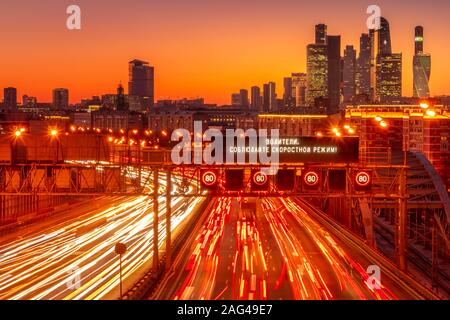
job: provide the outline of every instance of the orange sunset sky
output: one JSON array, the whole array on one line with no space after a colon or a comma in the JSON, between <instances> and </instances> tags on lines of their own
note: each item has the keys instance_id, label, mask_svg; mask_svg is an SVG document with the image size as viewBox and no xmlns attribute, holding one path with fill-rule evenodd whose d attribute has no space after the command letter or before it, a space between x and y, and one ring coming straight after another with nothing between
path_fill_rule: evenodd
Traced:
<instances>
[{"instance_id":1,"label":"orange sunset sky","mask_svg":"<svg viewBox=\"0 0 450 320\"><path fill-rule=\"evenodd\" d=\"M234 0L221 1L211 0L130 0L126 1L106 0L67 1L63 0L1 0L0 5L0 36L1 42L0 87L17 86L19 98L24 94L35 96L42 102L51 100L51 90L56 87L70 88L70 102L77 102L82 98L114 92L120 80L127 89L128 73L127 62L135 58L146 60L155 66L155 99L203 96L208 103L229 104L231 92L270 81L276 81L278 95L282 95L282 79L292 72L306 72L306 44L314 42L314 24L327 23L329 33L342 35L342 52L347 44L353 44L359 50L359 35L366 31L367 5L378 4L391 26L393 52L403 52L403 94L408 96L412 95L412 58L414 47L414 27L419 24L425 27L425 51L432 54L431 90L433 95L450 94L449 76L450 72L450 4L449 0L371 1ZM82 30L72 32L66 28L66 7L71 4L80 5L82 12Z\"/></svg>"}]
</instances>

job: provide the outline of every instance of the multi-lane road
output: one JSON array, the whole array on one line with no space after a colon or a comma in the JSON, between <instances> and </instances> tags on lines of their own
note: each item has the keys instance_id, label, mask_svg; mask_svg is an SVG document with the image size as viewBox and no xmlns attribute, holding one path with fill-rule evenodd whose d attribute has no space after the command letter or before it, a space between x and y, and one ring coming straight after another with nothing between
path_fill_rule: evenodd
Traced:
<instances>
[{"instance_id":1,"label":"multi-lane road","mask_svg":"<svg viewBox=\"0 0 450 320\"><path fill-rule=\"evenodd\" d=\"M171 271L166 274L159 287L149 298L154 299L241 299L245 300L288 299L409 299L418 297L388 274L380 266L381 278L370 277L374 263L363 254L362 250L338 238L311 217L312 213L309 208L296 199L287 198L258 200L254 204L248 199L220 198L208 214L197 234L188 241L178 256Z\"/></svg>"},{"instance_id":2,"label":"multi-lane road","mask_svg":"<svg viewBox=\"0 0 450 320\"><path fill-rule=\"evenodd\" d=\"M121 242L127 244L128 250L123 257L123 282L133 283L139 279L133 279L144 269L151 267L153 240L153 202L151 197L145 196L103 198L69 211L49 220L10 235L0 240L0 299L89 299L118 298L119 272L119 260L114 250L115 243ZM172 198L172 230L176 233L198 211L203 199L194 199ZM158 240L162 248L166 235L165 214L166 208L165 197L160 197L159 202L159 227ZM179 178L173 177L175 187L180 184ZM166 182L162 177L160 185L164 190ZM147 179L144 172L143 179Z\"/></svg>"}]
</instances>

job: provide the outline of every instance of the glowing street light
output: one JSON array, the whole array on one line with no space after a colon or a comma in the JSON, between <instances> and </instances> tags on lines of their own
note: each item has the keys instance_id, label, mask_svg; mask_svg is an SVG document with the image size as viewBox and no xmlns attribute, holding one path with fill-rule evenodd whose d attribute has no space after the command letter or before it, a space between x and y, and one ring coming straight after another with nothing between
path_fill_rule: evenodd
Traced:
<instances>
[{"instance_id":1,"label":"glowing street light","mask_svg":"<svg viewBox=\"0 0 450 320\"><path fill-rule=\"evenodd\" d=\"M433 110L427 110L426 113L426 115L430 117L434 117L436 116L436 112Z\"/></svg>"},{"instance_id":2,"label":"glowing street light","mask_svg":"<svg viewBox=\"0 0 450 320\"><path fill-rule=\"evenodd\" d=\"M20 137L22 133L20 130L16 130L14 133L15 137Z\"/></svg>"},{"instance_id":3,"label":"glowing street light","mask_svg":"<svg viewBox=\"0 0 450 320\"><path fill-rule=\"evenodd\" d=\"M355 130L351 128L348 129L349 134L354 134L355 132Z\"/></svg>"},{"instance_id":4,"label":"glowing street light","mask_svg":"<svg viewBox=\"0 0 450 320\"><path fill-rule=\"evenodd\" d=\"M385 121L381 121L380 124L380 125L382 128L386 128L388 126L386 122Z\"/></svg>"},{"instance_id":5,"label":"glowing street light","mask_svg":"<svg viewBox=\"0 0 450 320\"><path fill-rule=\"evenodd\" d=\"M339 132L337 132L334 134L338 137L341 137L343 135Z\"/></svg>"},{"instance_id":6,"label":"glowing street light","mask_svg":"<svg viewBox=\"0 0 450 320\"><path fill-rule=\"evenodd\" d=\"M426 102L422 102L421 104L420 102L420 107L423 109L427 109L431 106Z\"/></svg>"},{"instance_id":7,"label":"glowing street light","mask_svg":"<svg viewBox=\"0 0 450 320\"><path fill-rule=\"evenodd\" d=\"M317 137L321 137L324 135L320 132L317 132L316 135Z\"/></svg>"},{"instance_id":8,"label":"glowing street light","mask_svg":"<svg viewBox=\"0 0 450 320\"><path fill-rule=\"evenodd\" d=\"M380 116L376 116L378 117L375 117L375 119L377 122L381 122L383 120Z\"/></svg>"},{"instance_id":9,"label":"glowing street light","mask_svg":"<svg viewBox=\"0 0 450 320\"><path fill-rule=\"evenodd\" d=\"M52 137L56 137L58 135L58 131L56 129L52 129L50 132L50 134Z\"/></svg>"}]
</instances>

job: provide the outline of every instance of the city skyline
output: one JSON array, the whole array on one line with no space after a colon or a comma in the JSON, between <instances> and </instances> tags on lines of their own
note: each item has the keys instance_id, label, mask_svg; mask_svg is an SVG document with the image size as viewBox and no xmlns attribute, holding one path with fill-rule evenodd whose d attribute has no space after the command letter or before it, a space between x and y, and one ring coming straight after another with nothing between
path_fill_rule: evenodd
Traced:
<instances>
[{"instance_id":1,"label":"city skyline","mask_svg":"<svg viewBox=\"0 0 450 320\"><path fill-rule=\"evenodd\" d=\"M37 6L25 0L16 4L5 6L1 4L3 38L17 49L6 52L1 68L0 87L14 87L18 89L18 98L25 94L47 102L51 101L52 89L61 87L70 89L70 103L96 95L114 93L119 82L126 83L128 78L126 63L134 58L143 59L155 67L155 99L191 97L203 96L208 103L229 104L230 93L243 88L249 89L255 85L262 87L263 83L276 82L278 97L283 87L283 79L294 72L306 72L306 46L315 41L313 29L316 24L323 23L327 25L329 34L341 35L341 57L346 45L352 45L358 49L360 34L366 32L367 4L354 1L339 7L331 2L320 11L307 17L307 13L317 12L317 5L282 1L276 8L275 15L279 15L280 24L270 23L266 20L270 10L274 5L263 1L258 5L253 1L247 1L238 13L230 11L235 2L208 5L202 1L195 1L185 8L179 1L171 1L167 4L134 1L132 8L122 8L123 19L113 20L119 17L117 2L111 2L107 10L102 11L102 5L78 1L82 11L83 23L81 31L69 31L64 27L66 3L55 4L55 1L45 1L43 5ZM425 29L426 52L432 54L434 68L430 83L431 95L447 95L450 91L444 80L450 69L446 61L446 29L449 4L438 1L432 10L434 14L422 12L419 5L409 7L380 1L382 13L390 23L393 51L403 53L403 96L413 96L412 63L414 52L414 27L421 24ZM19 23L8 18L8 12L12 17L19 10L23 13L23 21ZM180 19L169 29L167 18L172 13ZM41 42L33 37L48 33L47 42ZM40 21L42 16L58 17L50 22ZM300 13L296 19L288 19L294 9ZM215 31L221 37L208 37L205 33ZM149 18L158 28L153 28L145 23ZM94 24L94 13L103 13ZM136 21L129 21L128 16L137 15ZM179 9L188 9L180 18ZM198 21L201 13L210 13ZM183 24L188 37L181 32ZM232 24L227 20L230 16L234 18ZM14 26L14 32L4 32ZM343 20L347 22L346 26L339 25ZM398 14L400 9L404 13L400 18ZM211 26L204 31L202 25ZM31 48L36 48L36 52L30 53ZM20 61L20 64L5 61ZM240 51L235 51L237 43ZM110 43L105 47L105 40Z\"/></svg>"}]
</instances>

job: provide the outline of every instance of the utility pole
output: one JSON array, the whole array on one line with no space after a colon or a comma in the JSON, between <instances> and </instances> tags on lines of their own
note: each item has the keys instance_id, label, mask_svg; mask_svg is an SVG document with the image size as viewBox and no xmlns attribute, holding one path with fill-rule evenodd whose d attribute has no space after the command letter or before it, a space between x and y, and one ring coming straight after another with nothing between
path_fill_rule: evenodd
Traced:
<instances>
[{"instance_id":1,"label":"utility pole","mask_svg":"<svg viewBox=\"0 0 450 320\"><path fill-rule=\"evenodd\" d=\"M153 194L153 212L154 210L153 217L153 268L154 274L156 277L158 272L159 266L159 252L158 243L159 229L158 231L159 223L159 205L158 201L159 185L159 178L158 169L154 167L153 176L153 183L154 187Z\"/></svg>"},{"instance_id":2,"label":"utility pole","mask_svg":"<svg viewBox=\"0 0 450 320\"><path fill-rule=\"evenodd\" d=\"M400 195L399 202L399 212L397 226L397 248L398 260L399 266L402 271L407 271L407 216L408 212L407 203L407 176L406 165L400 170L399 185L399 191Z\"/></svg>"},{"instance_id":3,"label":"utility pole","mask_svg":"<svg viewBox=\"0 0 450 320\"><path fill-rule=\"evenodd\" d=\"M171 176L171 171L170 167L167 171L167 177L166 175L167 180L166 193L166 269L169 269L171 264L171 210L171 194L172 186Z\"/></svg>"}]
</instances>

